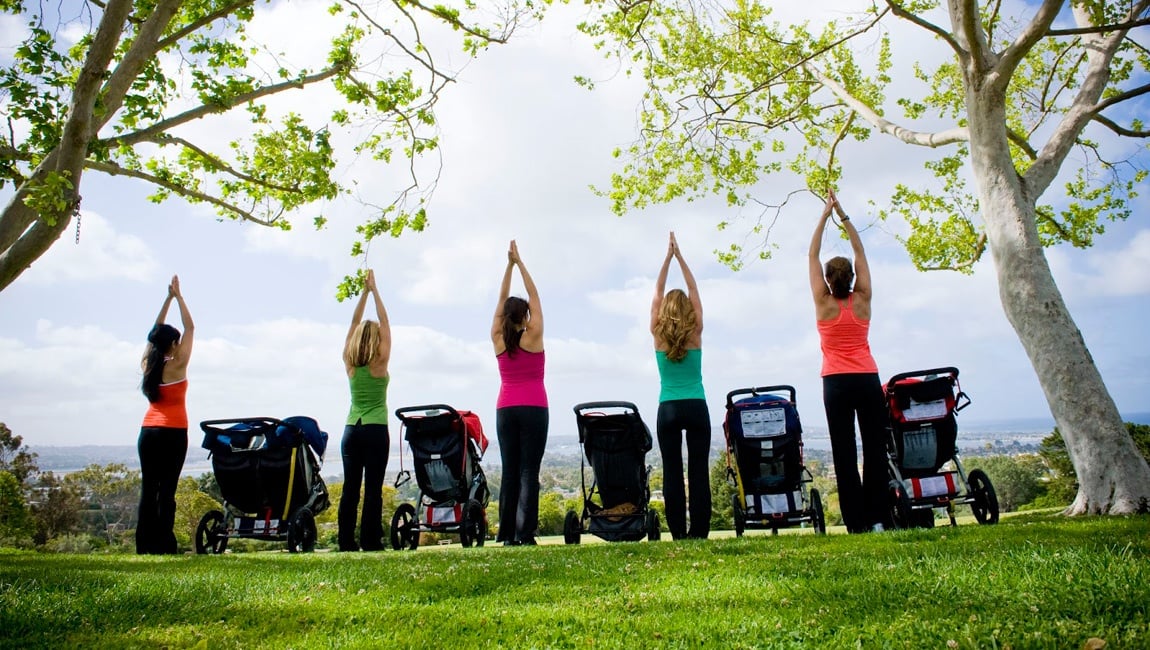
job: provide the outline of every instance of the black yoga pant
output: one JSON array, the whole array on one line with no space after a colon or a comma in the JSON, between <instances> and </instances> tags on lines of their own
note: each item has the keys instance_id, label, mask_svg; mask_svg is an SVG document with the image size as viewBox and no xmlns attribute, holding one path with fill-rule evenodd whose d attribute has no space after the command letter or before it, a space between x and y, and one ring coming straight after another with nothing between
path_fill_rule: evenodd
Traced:
<instances>
[{"instance_id":1,"label":"black yoga pant","mask_svg":"<svg viewBox=\"0 0 1150 650\"><path fill-rule=\"evenodd\" d=\"M683 399L660 402L657 416L657 436L663 464L663 492L667 525L674 539L691 538L706 538L709 533L712 508L709 468L709 454L711 439L711 429L707 405L705 399ZM687 522L688 507L682 453L684 436L687 448L687 478L691 487L689 510L690 518L689 530Z\"/></svg>"},{"instance_id":2,"label":"black yoga pant","mask_svg":"<svg viewBox=\"0 0 1150 650\"><path fill-rule=\"evenodd\" d=\"M863 532L878 522L890 527L887 493L889 478L885 441L889 422L882 385L877 374L832 374L823 378L824 403L843 521L849 532ZM856 417L862 445L863 468L861 481L858 470L858 455L854 428Z\"/></svg>"},{"instance_id":3,"label":"black yoga pant","mask_svg":"<svg viewBox=\"0 0 1150 650\"><path fill-rule=\"evenodd\" d=\"M547 407L529 406L513 406L496 409L496 426L502 461L502 473L499 502L499 526L497 541L516 543L531 543L537 535L540 485L539 474L547 438L549 422L549 411Z\"/></svg>"},{"instance_id":4,"label":"black yoga pant","mask_svg":"<svg viewBox=\"0 0 1150 650\"><path fill-rule=\"evenodd\" d=\"M338 511L338 544L340 550L382 550L383 544L382 509L383 505L382 492L390 445L389 430L387 424L364 424L358 423L353 425L346 425L341 443L344 478L343 488ZM364 492L362 513L360 518L359 545L356 544L356 523L361 484Z\"/></svg>"},{"instance_id":5,"label":"black yoga pant","mask_svg":"<svg viewBox=\"0 0 1150 650\"><path fill-rule=\"evenodd\" d=\"M138 554L176 554L178 550L174 529L176 509L175 494L186 455L188 440L186 428L142 427L138 439L138 451L141 467L141 491L136 532L136 550Z\"/></svg>"}]
</instances>

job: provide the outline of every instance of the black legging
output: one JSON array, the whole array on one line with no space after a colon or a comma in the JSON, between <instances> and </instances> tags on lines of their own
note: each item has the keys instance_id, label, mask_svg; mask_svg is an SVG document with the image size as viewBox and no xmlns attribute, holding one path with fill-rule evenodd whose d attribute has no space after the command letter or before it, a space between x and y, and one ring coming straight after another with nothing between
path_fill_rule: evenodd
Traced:
<instances>
[{"instance_id":1,"label":"black legging","mask_svg":"<svg viewBox=\"0 0 1150 650\"><path fill-rule=\"evenodd\" d=\"M338 511L338 546L341 551L353 551L361 548L366 551L383 550L382 504L382 492L390 445L389 430L386 424L346 424L341 444L344 478L343 488ZM361 483L363 487L364 497L358 546L355 535Z\"/></svg>"},{"instance_id":2,"label":"black legging","mask_svg":"<svg viewBox=\"0 0 1150 650\"><path fill-rule=\"evenodd\" d=\"M502 474L499 501L499 526L497 541L532 544L537 534L540 484L539 479L540 468L546 444L549 424L549 411L547 407L529 406L513 406L496 409L496 427L502 461Z\"/></svg>"},{"instance_id":3,"label":"black legging","mask_svg":"<svg viewBox=\"0 0 1150 650\"><path fill-rule=\"evenodd\" d=\"M885 442L886 430L889 422L881 382L877 374L860 373L823 376L824 403L843 521L849 532L861 532L869 529L876 523L890 524L887 502L887 488L889 480ZM854 424L856 415L862 442L863 470L860 482Z\"/></svg>"},{"instance_id":4,"label":"black legging","mask_svg":"<svg viewBox=\"0 0 1150 650\"><path fill-rule=\"evenodd\" d=\"M657 416L657 435L663 466L663 492L667 525L673 539L692 538L706 539L709 533L712 512L709 467L709 454L711 438L711 429L707 405L705 399L683 399L660 402ZM689 531L687 525L687 499L683 468L682 449L684 431L687 448L687 476L691 489Z\"/></svg>"},{"instance_id":5,"label":"black legging","mask_svg":"<svg viewBox=\"0 0 1150 650\"><path fill-rule=\"evenodd\" d=\"M142 427L138 439L138 451L141 467L141 491L136 532L136 550L138 554L176 554L178 550L174 529L176 510L175 494L186 455L188 440L186 428Z\"/></svg>"}]
</instances>

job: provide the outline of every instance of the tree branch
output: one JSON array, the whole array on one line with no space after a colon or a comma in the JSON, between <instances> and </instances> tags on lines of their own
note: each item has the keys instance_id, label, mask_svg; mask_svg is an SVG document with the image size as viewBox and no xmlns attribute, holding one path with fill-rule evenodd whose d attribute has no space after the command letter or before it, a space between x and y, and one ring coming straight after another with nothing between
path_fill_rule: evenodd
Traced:
<instances>
[{"instance_id":1,"label":"tree branch","mask_svg":"<svg viewBox=\"0 0 1150 650\"><path fill-rule=\"evenodd\" d=\"M169 143L184 146L206 161L216 170L241 180L274 190L284 192L300 192L299 188L270 183L265 180L257 178L236 169L216 156L204 150L190 142L182 138L165 134L156 140L157 144Z\"/></svg>"},{"instance_id":2,"label":"tree branch","mask_svg":"<svg viewBox=\"0 0 1150 650\"><path fill-rule=\"evenodd\" d=\"M99 119L94 122L87 137L91 138L115 116L121 106L125 96L143 68L158 51L156 44L185 0L159 0L148 17L139 28L131 45L111 74L101 90L102 108L103 112Z\"/></svg>"},{"instance_id":3,"label":"tree branch","mask_svg":"<svg viewBox=\"0 0 1150 650\"><path fill-rule=\"evenodd\" d=\"M86 166L90 169L114 176L120 175L142 180L166 189L178 195L192 200L205 202L214 205L234 214L241 219L264 226L273 226L279 218L265 219L260 219L248 211L214 196L198 191L189 189L183 186L144 172L123 167L117 164L94 161L88 161Z\"/></svg>"},{"instance_id":4,"label":"tree branch","mask_svg":"<svg viewBox=\"0 0 1150 650\"><path fill-rule=\"evenodd\" d=\"M1032 19L1011 44L1001 53L993 73L997 77L995 84L1004 88L1009 82L1017 67L1037 42L1044 37L1064 4L1064 0L1044 0Z\"/></svg>"},{"instance_id":5,"label":"tree branch","mask_svg":"<svg viewBox=\"0 0 1150 650\"><path fill-rule=\"evenodd\" d=\"M1078 93L1067 109L1035 163L1025 173L1022 180L1030 196L1040 196L1054 179L1086 123L1099 117L1096 106L1110 79L1110 66L1118 49L1127 36L1126 32L1112 32L1106 35L1087 34L1082 37L1087 55L1087 69ZM1078 25L1090 25L1091 16L1086 8L1075 4L1071 7ZM1139 0L1131 8L1128 18L1139 15L1150 6L1150 0Z\"/></svg>"},{"instance_id":6,"label":"tree branch","mask_svg":"<svg viewBox=\"0 0 1150 650\"><path fill-rule=\"evenodd\" d=\"M1142 18L1121 23L1096 26L1062 29L1053 29L1046 32L1045 36L1063 36L1087 34L1099 34L1116 31L1126 31L1138 27L1150 25L1150 18Z\"/></svg>"},{"instance_id":7,"label":"tree branch","mask_svg":"<svg viewBox=\"0 0 1150 650\"><path fill-rule=\"evenodd\" d=\"M192 33L218 20L234 13L239 9L254 3L254 0L241 0L230 5L224 6L176 31L161 39L157 42L156 51L162 51L171 46L177 44Z\"/></svg>"},{"instance_id":8,"label":"tree branch","mask_svg":"<svg viewBox=\"0 0 1150 650\"><path fill-rule=\"evenodd\" d=\"M145 141L156 142L161 134L179 125L213 114L225 112L241 104L291 89L298 89L330 78L342 72L343 66L337 66L297 79L262 87L248 93L241 94L224 103L200 106L154 124L141 130L105 139L101 143L107 146L130 145Z\"/></svg>"},{"instance_id":9,"label":"tree branch","mask_svg":"<svg viewBox=\"0 0 1150 650\"><path fill-rule=\"evenodd\" d=\"M1104 100L1095 105L1094 111L1099 112L1118 103L1143 95L1150 92L1150 83L1142 86L1129 90Z\"/></svg>"},{"instance_id":10,"label":"tree branch","mask_svg":"<svg viewBox=\"0 0 1150 650\"><path fill-rule=\"evenodd\" d=\"M1008 139L1021 149L1027 154L1032 161L1037 158L1037 151L1032 147L1027 139L1021 134L1012 129L1007 128L1007 133Z\"/></svg>"},{"instance_id":11,"label":"tree branch","mask_svg":"<svg viewBox=\"0 0 1150 650\"><path fill-rule=\"evenodd\" d=\"M906 20L927 30L933 33L949 45L956 54L962 57L967 54L961 46L950 33L938 26L914 14L903 9L902 5L894 0L886 0L886 4L894 15L901 19Z\"/></svg>"},{"instance_id":12,"label":"tree branch","mask_svg":"<svg viewBox=\"0 0 1150 650\"><path fill-rule=\"evenodd\" d=\"M822 73L809 62L803 62L803 68L815 77L837 97L866 121L871 124L879 131L907 143L921 146L936 147L969 140L969 131L963 127L958 127L935 133L918 132L907 129L885 119L868 106L851 95L838 83Z\"/></svg>"},{"instance_id":13,"label":"tree branch","mask_svg":"<svg viewBox=\"0 0 1150 650\"><path fill-rule=\"evenodd\" d=\"M985 232L981 232L978 237L975 244L975 250L972 256L968 259L960 263L949 265L930 266L918 267L922 271L934 271L943 270L960 271L971 267L981 259L985 252L987 245L987 236Z\"/></svg>"},{"instance_id":14,"label":"tree branch","mask_svg":"<svg viewBox=\"0 0 1150 650\"><path fill-rule=\"evenodd\" d=\"M1119 125L1110 119L1101 115L1095 114L1092 119L1108 128L1118 135L1127 137L1138 138L1145 138L1150 137L1150 130L1135 131L1126 127Z\"/></svg>"}]
</instances>

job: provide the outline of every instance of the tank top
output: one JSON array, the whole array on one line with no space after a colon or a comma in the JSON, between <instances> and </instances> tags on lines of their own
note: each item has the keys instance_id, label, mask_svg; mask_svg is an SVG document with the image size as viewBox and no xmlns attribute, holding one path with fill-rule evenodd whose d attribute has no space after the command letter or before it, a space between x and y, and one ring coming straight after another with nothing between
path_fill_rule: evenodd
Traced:
<instances>
[{"instance_id":1,"label":"tank top","mask_svg":"<svg viewBox=\"0 0 1150 650\"><path fill-rule=\"evenodd\" d=\"M660 402L685 399L705 399L701 375L701 362L702 354L701 349L688 349L684 358L678 361L673 361L668 358L665 351L656 350L656 359L660 377Z\"/></svg>"},{"instance_id":2,"label":"tank top","mask_svg":"<svg viewBox=\"0 0 1150 650\"><path fill-rule=\"evenodd\" d=\"M878 373L877 365L872 356L868 340L870 320L863 320L856 317L852 310L853 292L844 305L839 301L840 313L837 318L817 321L823 358L821 376L860 373Z\"/></svg>"},{"instance_id":3,"label":"tank top","mask_svg":"<svg viewBox=\"0 0 1150 650\"><path fill-rule=\"evenodd\" d=\"M506 351L498 355L497 359L501 380L501 385L496 407L501 408L513 406L529 406L548 407L548 402L544 383L545 351L533 352L520 349L513 354Z\"/></svg>"},{"instance_id":4,"label":"tank top","mask_svg":"<svg viewBox=\"0 0 1150 650\"><path fill-rule=\"evenodd\" d=\"M368 366L360 366L355 368L349 380L351 399L351 404L346 425L354 425L358 423L388 425L388 417L386 397L390 376L378 378L372 376Z\"/></svg>"},{"instance_id":5,"label":"tank top","mask_svg":"<svg viewBox=\"0 0 1150 650\"><path fill-rule=\"evenodd\" d=\"M188 428L186 405L186 395L189 381L185 379L165 384L159 384L159 399L155 402L150 402L142 423L142 427Z\"/></svg>"}]
</instances>

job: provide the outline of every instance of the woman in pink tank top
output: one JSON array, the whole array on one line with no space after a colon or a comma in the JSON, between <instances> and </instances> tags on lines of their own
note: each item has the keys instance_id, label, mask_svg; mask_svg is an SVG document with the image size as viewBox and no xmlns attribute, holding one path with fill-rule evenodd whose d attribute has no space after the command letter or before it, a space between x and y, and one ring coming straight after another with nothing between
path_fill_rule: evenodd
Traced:
<instances>
[{"instance_id":1,"label":"woman in pink tank top","mask_svg":"<svg viewBox=\"0 0 1150 650\"><path fill-rule=\"evenodd\" d=\"M831 191L809 248L809 276L823 356L823 395L843 522L851 533L879 530L890 525L887 498L887 466L884 440L888 424L882 387L868 341L871 312L871 277L861 238ZM855 259L854 266L846 257L833 257L823 267L820 263L821 240L832 212L838 214L840 227L847 233ZM854 423L857 418L863 453L863 473L860 481Z\"/></svg>"},{"instance_id":2,"label":"woman in pink tank top","mask_svg":"<svg viewBox=\"0 0 1150 650\"><path fill-rule=\"evenodd\" d=\"M549 412L544 382L545 356L543 346L543 316L537 289L519 255L516 242L512 239L491 330L491 337L500 372L501 386L497 402L496 427L502 462L502 480L500 491L498 540L507 545L535 545L538 525L539 493L539 472L548 434ZM529 298L509 296L512 273L517 267Z\"/></svg>"}]
</instances>

